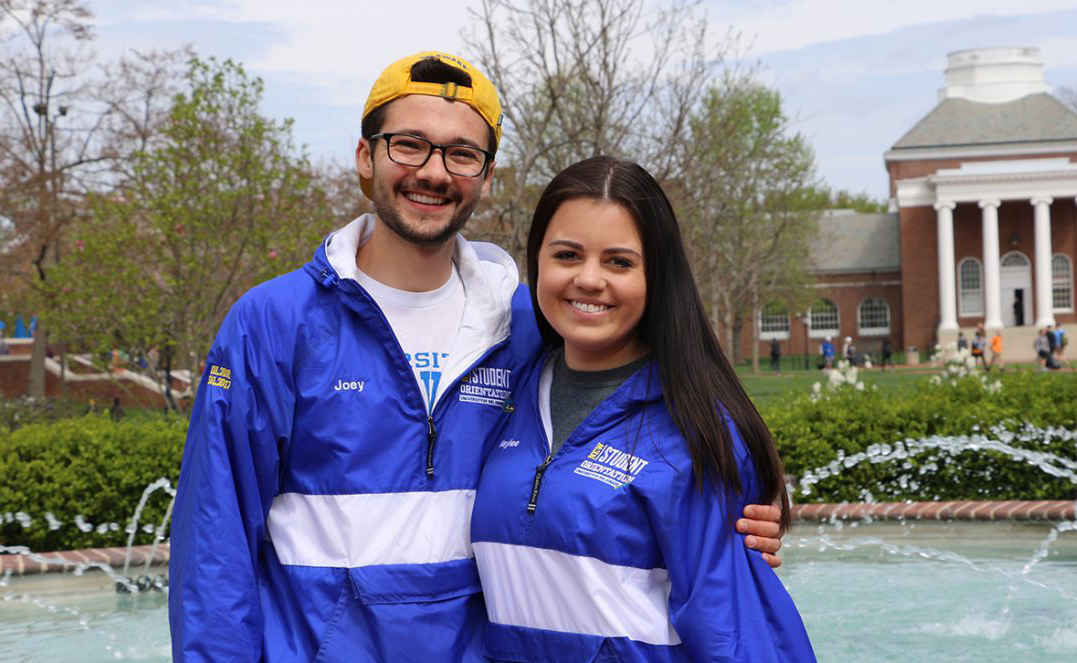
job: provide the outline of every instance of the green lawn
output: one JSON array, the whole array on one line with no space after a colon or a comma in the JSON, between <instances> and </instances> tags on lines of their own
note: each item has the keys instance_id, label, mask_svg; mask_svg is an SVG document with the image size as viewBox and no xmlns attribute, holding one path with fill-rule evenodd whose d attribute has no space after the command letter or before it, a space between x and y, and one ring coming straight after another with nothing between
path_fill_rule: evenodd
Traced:
<instances>
[{"instance_id":1,"label":"green lawn","mask_svg":"<svg viewBox=\"0 0 1077 663\"><path fill-rule=\"evenodd\" d=\"M747 391L760 409L779 402L787 394L791 396L809 393L814 382L826 383L827 375L819 369L804 370L802 357L783 358L781 373L775 373L770 370L769 358L761 358L759 373L752 373L750 362L736 365L736 371ZM866 386L876 385L881 389L892 389L897 390L910 388L919 381L938 373L940 369L930 364L922 364L914 367L899 365L895 371L881 371L877 368L860 369L858 377ZM1035 364L1006 365L1006 372L1017 370L1035 370Z\"/></svg>"},{"instance_id":2,"label":"green lawn","mask_svg":"<svg viewBox=\"0 0 1077 663\"><path fill-rule=\"evenodd\" d=\"M776 373L769 371L769 363L760 367L760 373L752 373L750 365L740 365L736 367L737 373L749 394L760 409L778 402L787 394L791 396L809 393L814 382L826 383L827 375L821 370L786 370ZM860 369L858 377L866 386L876 385L881 389L900 389L909 388L917 382L928 378L935 373L925 366L910 368L900 367L894 371L881 371L877 368L869 369Z\"/></svg>"}]
</instances>

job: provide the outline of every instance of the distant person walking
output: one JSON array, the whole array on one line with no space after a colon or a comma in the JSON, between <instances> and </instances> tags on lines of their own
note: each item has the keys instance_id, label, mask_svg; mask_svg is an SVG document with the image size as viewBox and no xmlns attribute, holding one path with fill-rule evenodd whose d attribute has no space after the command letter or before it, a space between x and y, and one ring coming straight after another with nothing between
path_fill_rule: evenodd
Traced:
<instances>
[{"instance_id":1,"label":"distant person walking","mask_svg":"<svg viewBox=\"0 0 1077 663\"><path fill-rule=\"evenodd\" d=\"M971 344L971 353L977 363L981 365L985 371L990 369L987 364L985 355L986 339L982 326L978 326Z\"/></svg>"},{"instance_id":2,"label":"distant person walking","mask_svg":"<svg viewBox=\"0 0 1077 663\"><path fill-rule=\"evenodd\" d=\"M830 336L826 336L821 346L821 354L824 361L825 370L829 371L833 367L833 363L835 355L835 347Z\"/></svg>"},{"instance_id":3,"label":"distant person walking","mask_svg":"<svg viewBox=\"0 0 1077 663\"><path fill-rule=\"evenodd\" d=\"M118 422L124 419L125 415L125 412L118 396L113 398L111 407L109 411L110 415L113 420Z\"/></svg>"},{"instance_id":4,"label":"distant person walking","mask_svg":"<svg viewBox=\"0 0 1077 663\"><path fill-rule=\"evenodd\" d=\"M854 343L849 338L849 342L845 348L844 357L851 366L858 366L860 363L860 359L858 351Z\"/></svg>"},{"instance_id":5,"label":"distant person walking","mask_svg":"<svg viewBox=\"0 0 1077 663\"><path fill-rule=\"evenodd\" d=\"M1050 358L1048 341L1046 337L1047 333L1046 329L1041 329L1036 338L1033 345L1037 355L1037 363L1041 371L1049 369L1049 358Z\"/></svg>"},{"instance_id":6,"label":"distant person walking","mask_svg":"<svg viewBox=\"0 0 1077 663\"><path fill-rule=\"evenodd\" d=\"M781 345L777 339L771 339L770 344L770 359L772 371L776 373L780 372Z\"/></svg>"},{"instance_id":7,"label":"distant person walking","mask_svg":"<svg viewBox=\"0 0 1077 663\"><path fill-rule=\"evenodd\" d=\"M1062 353L1062 348L1065 338L1063 329L1058 325L1048 327L1047 333L1050 350L1051 355L1060 361Z\"/></svg>"},{"instance_id":8,"label":"distant person walking","mask_svg":"<svg viewBox=\"0 0 1077 663\"><path fill-rule=\"evenodd\" d=\"M889 338L882 339L880 369L884 371L888 362L892 371L895 370L894 364L892 358L892 346Z\"/></svg>"},{"instance_id":9,"label":"distant person walking","mask_svg":"<svg viewBox=\"0 0 1077 663\"><path fill-rule=\"evenodd\" d=\"M968 348L968 341L963 332L959 331L957 342L957 348L959 351Z\"/></svg>"},{"instance_id":10,"label":"distant person walking","mask_svg":"<svg viewBox=\"0 0 1077 663\"><path fill-rule=\"evenodd\" d=\"M991 358L989 366L993 367L997 365L1000 371L1004 369L1004 361L1002 357L1003 345L1001 334L999 330L996 330L990 341L991 354Z\"/></svg>"}]
</instances>

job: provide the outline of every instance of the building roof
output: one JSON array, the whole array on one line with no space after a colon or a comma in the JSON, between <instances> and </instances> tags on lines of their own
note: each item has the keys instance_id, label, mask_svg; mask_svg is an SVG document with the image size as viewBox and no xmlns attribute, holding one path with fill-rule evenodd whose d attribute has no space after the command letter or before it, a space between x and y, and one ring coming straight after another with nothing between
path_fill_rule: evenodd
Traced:
<instances>
[{"instance_id":1,"label":"building roof","mask_svg":"<svg viewBox=\"0 0 1077 663\"><path fill-rule=\"evenodd\" d=\"M899 271L901 266L899 222L897 213L856 213L850 210L837 210L824 213L819 220L819 235L811 247L811 253L817 273L846 273L880 271Z\"/></svg>"},{"instance_id":2,"label":"building roof","mask_svg":"<svg viewBox=\"0 0 1077 663\"><path fill-rule=\"evenodd\" d=\"M1028 95L1016 100L1004 103L979 103L959 98L947 98L942 101L895 144L892 149L954 146L1077 140L1077 113L1050 95L1041 93Z\"/></svg>"}]
</instances>

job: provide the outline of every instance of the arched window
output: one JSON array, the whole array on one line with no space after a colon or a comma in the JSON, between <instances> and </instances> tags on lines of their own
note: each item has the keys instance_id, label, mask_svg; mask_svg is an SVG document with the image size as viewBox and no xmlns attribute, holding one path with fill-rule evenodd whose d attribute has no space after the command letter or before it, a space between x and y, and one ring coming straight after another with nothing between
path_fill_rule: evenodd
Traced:
<instances>
[{"instance_id":1,"label":"arched window","mask_svg":"<svg viewBox=\"0 0 1077 663\"><path fill-rule=\"evenodd\" d=\"M858 308L858 324L859 334L867 336L876 335L886 335L890 333L890 310L888 304L880 298L872 297L864 300Z\"/></svg>"},{"instance_id":2,"label":"arched window","mask_svg":"<svg viewBox=\"0 0 1077 663\"><path fill-rule=\"evenodd\" d=\"M1028 258L1020 252L1010 252L1003 256L1000 261L1000 267L1022 267L1031 265Z\"/></svg>"},{"instance_id":3,"label":"arched window","mask_svg":"<svg viewBox=\"0 0 1077 663\"><path fill-rule=\"evenodd\" d=\"M974 258L966 258L960 262L958 270L959 278L959 316L974 316L983 315L983 292L982 271L980 262Z\"/></svg>"},{"instance_id":4,"label":"arched window","mask_svg":"<svg viewBox=\"0 0 1077 663\"><path fill-rule=\"evenodd\" d=\"M1073 307L1073 275L1072 262L1069 257L1063 254L1055 254L1052 259L1052 306L1055 311L1071 311Z\"/></svg>"},{"instance_id":5,"label":"arched window","mask_svg":"<svg viewBox=\"0 0 1077 663\"><path fill-rule=\"evenodd\" d=\"M823 337L829 335L834 336L838 335L839 329L839 319L838 310L835 304L831 301L826 299L822 299L813 304L810 310L810 336L814 338Z\"/></svg>"},{"instance_id":6,"label":"arched window","mask_svg":"<svg viewBox=\"0 0 1077 663\"><path fill-rule=\"evenodd\" d=\"M763 307L759 314L760 340L769 340L773 339L784 340L789 339L790 319L787 306L784 302L774 301Z\"/></svg>"}]
</instances>

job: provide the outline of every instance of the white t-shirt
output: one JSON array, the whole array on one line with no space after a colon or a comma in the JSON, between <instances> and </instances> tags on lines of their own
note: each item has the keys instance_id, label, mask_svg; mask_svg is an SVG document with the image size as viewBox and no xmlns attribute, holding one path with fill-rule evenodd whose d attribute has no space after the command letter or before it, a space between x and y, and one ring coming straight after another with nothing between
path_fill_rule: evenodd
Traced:
<instances>
[{"instance_id":1,"label":"white t-shirt","mask_svg":"<svg viewBox=\"0 0 1077 663\"><path fill-rule=\"evenodd\" d=\"M396 289L377 281L357 268L356 280L372 297L383 311L411 366L429 412L443 386L444 370L448 365L451 350L459 330L465 302L465 291L455 264L448 281L437 289L425 292L412 292Z\"/></svg>"},{"instance_id":2,"label":"white t-shirt","mask_svg":"<svg viewBox=\"0 0 1077 663\"><path fill-rule=\"evenodd\" d=\"M466 299L463 283L455 264L449 279L436 290L424 292L410 292L390 287L361 272L356 263L357 248L368 239L373 226L368 226L368 232L360 238L354 231L352 222L348 227L332 234L326 247L327 258L341 279L354 279L368 292L382 310L413 371L428 412L446 386L459 375L461 367L449 365L450 353L459 331ZM451 372L445 373L447 366Z\"/></svg>"}]
</instances>

